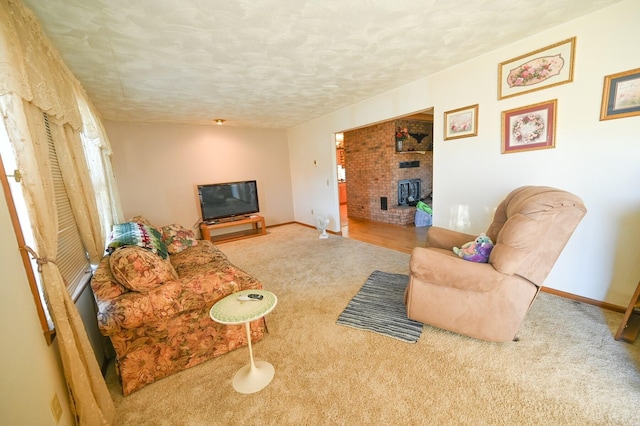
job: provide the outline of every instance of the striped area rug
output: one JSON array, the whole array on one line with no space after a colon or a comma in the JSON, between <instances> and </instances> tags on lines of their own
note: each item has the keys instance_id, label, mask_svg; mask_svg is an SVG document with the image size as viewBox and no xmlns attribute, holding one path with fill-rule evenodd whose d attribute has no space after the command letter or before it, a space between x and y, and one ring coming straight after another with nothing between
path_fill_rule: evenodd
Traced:
<instances>
[{"instance_id":1,"label":"striped area rug","mask_svg":"<svg viewBox=\"0 0 640 426\"><path fill-rule=\"evenodd\" d=\"M421 334L423 324L407 318L406 309L404 302L404 292L410 279L407 275L388 273L380 271L374 271L369 277L361 289L352 299L337 320L337 324L375 332L410 343L416 343Z\"/></svg>"}]
</instances>

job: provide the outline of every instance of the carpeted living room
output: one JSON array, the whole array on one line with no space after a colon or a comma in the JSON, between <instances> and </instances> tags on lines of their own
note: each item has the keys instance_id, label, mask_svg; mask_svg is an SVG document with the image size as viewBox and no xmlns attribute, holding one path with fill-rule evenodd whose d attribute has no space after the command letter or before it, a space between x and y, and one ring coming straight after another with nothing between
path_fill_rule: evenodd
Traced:
<instances>
[{"instance_id":1,"label":"carpeted living room","mask_svg":"<svg viewBox=\"0 0 640 426\"><path fill-rule=\"evenodd\" d=\"M0 424L105 425L350 425L371 424L640 425L640 322L637 240L640 230L640 193L634 190L637 180L640 69L628 41L640 37L637 0L561 0L526 3L507 0L424 2L416 0L219 0L0 0L0 211L2 298Z\"/></svg>"},{"instance_id":2,"label":"carpeted living room","mask_svg":"<svg viewBox=\"0 0 640 426\"><path fill-rule=\"evenodd\" d=\"M154 383L124 398L111 364L106 380L116 405L119 424L214 424L218 425L369 424L518 424L631 425L640 422L637 406L640 357L640 345L617 342L611 338L623 315L542 292L523 323L515 343L489 343L425 325L419 340L412 344L377 333L337 324L337 319L374 270L407 275L410 255L335 235L321 241L316 230L295 223L270 228L267 236L222 244L218 246L236 266L261 279L264 288L277 294L279 304L267 316L268 334L253 346L255 358L273 363L276 373L271 383L259 392L246 395L233 390L231 381L237 369L248 362L247 348L239 349Z\"/></svg>"}]
</instances>

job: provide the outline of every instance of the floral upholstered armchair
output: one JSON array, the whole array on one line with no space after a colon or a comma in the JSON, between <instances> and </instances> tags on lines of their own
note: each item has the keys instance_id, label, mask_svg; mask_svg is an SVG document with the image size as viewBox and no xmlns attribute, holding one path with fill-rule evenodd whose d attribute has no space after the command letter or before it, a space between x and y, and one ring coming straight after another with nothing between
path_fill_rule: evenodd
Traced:
<instances>
[{"instance_id":1,"label":"floral upholstered armchair","mask_svg":"<svg viewBox=\"0 0 640 426\"><path fill-rule=\"evenodd\" d=\"M209 241L197 240L192 232L175 224L158 229L142 218L138 216L125 224L115 225L107 251L94 274L91 284L98 307L98 324L102 334L110 338L116 353L116 367L122 384L123 394L127 395L155 381L248 344L243 325L225 325L214 322L208 315L213 304L225 296L241 290L263 288L259 281L231 264L224 254ZM264 337L265 326L264 318L251 323L251 337L254 342Z\"/></svg>"}]
</instances>

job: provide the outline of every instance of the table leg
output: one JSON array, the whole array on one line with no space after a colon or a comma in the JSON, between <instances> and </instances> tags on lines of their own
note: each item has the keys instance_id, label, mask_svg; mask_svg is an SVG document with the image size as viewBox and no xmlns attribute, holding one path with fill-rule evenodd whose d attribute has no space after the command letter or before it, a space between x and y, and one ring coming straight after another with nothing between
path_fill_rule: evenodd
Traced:
<instances>
[{"instance_id":1,"label":"table leg","mask_svg":"<svg viewBox=\"0 0 640 426\"><path fill-rule=\"evenodd\" d=\"M242 367L235 375L233 379L233 387L238 392L246 394L258 392L269 384L273 379L275 372L274 367L269 363L265 361L254 361L252 347L250 331L250 322L245 323L250 357L250 363Z\"/></svg>"}]
</instances>

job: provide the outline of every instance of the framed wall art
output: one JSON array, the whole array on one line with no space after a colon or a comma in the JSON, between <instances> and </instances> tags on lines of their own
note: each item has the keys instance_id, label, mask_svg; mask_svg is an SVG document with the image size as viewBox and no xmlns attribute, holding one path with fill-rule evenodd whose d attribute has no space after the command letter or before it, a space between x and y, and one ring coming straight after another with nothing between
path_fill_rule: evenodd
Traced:
<instances>
[{"instance_id":1,"label":"framed wall art","mask_svg":"<svg viewBox=\"0 0 640 426\"><path fill-rule=\"evenodd\" d=\"M557 107L557 99L539 103L502 112L502 154L532 150L555 148L556 113Z\"/></svg>"},{"instance_id":2,"label":"framed wall art","mask_svg":"<svg viewBox=\"0 0 640 426\"><path fill-rule=\"evenodd\" d=\"M478 112L479 104L473 105L445 112L444 115L444 140L454 139L468 137L477 136L478 130Z\"/></svg>"},{"instance_id":3,"label":"framed wall art","mask_svg":"<svg viewBox=\"0 0 640 426\"><path fill-rule=\"evenodd\" d=\"M576 38L574 37L500 63L498 69L498 100L567 83L573 82L574 61Z\"/></svg>"},{"instance_id":4,"label":"framed wall art","mask_svg":"<svg viewBox=\"0 0 640 426\"><path fill-rule=\"evenodd\" d=\"M640 68L631 70L606 76L605 75L604 81L600 120L605 120L640 115Z\"/></svg>"}]
</instances>

